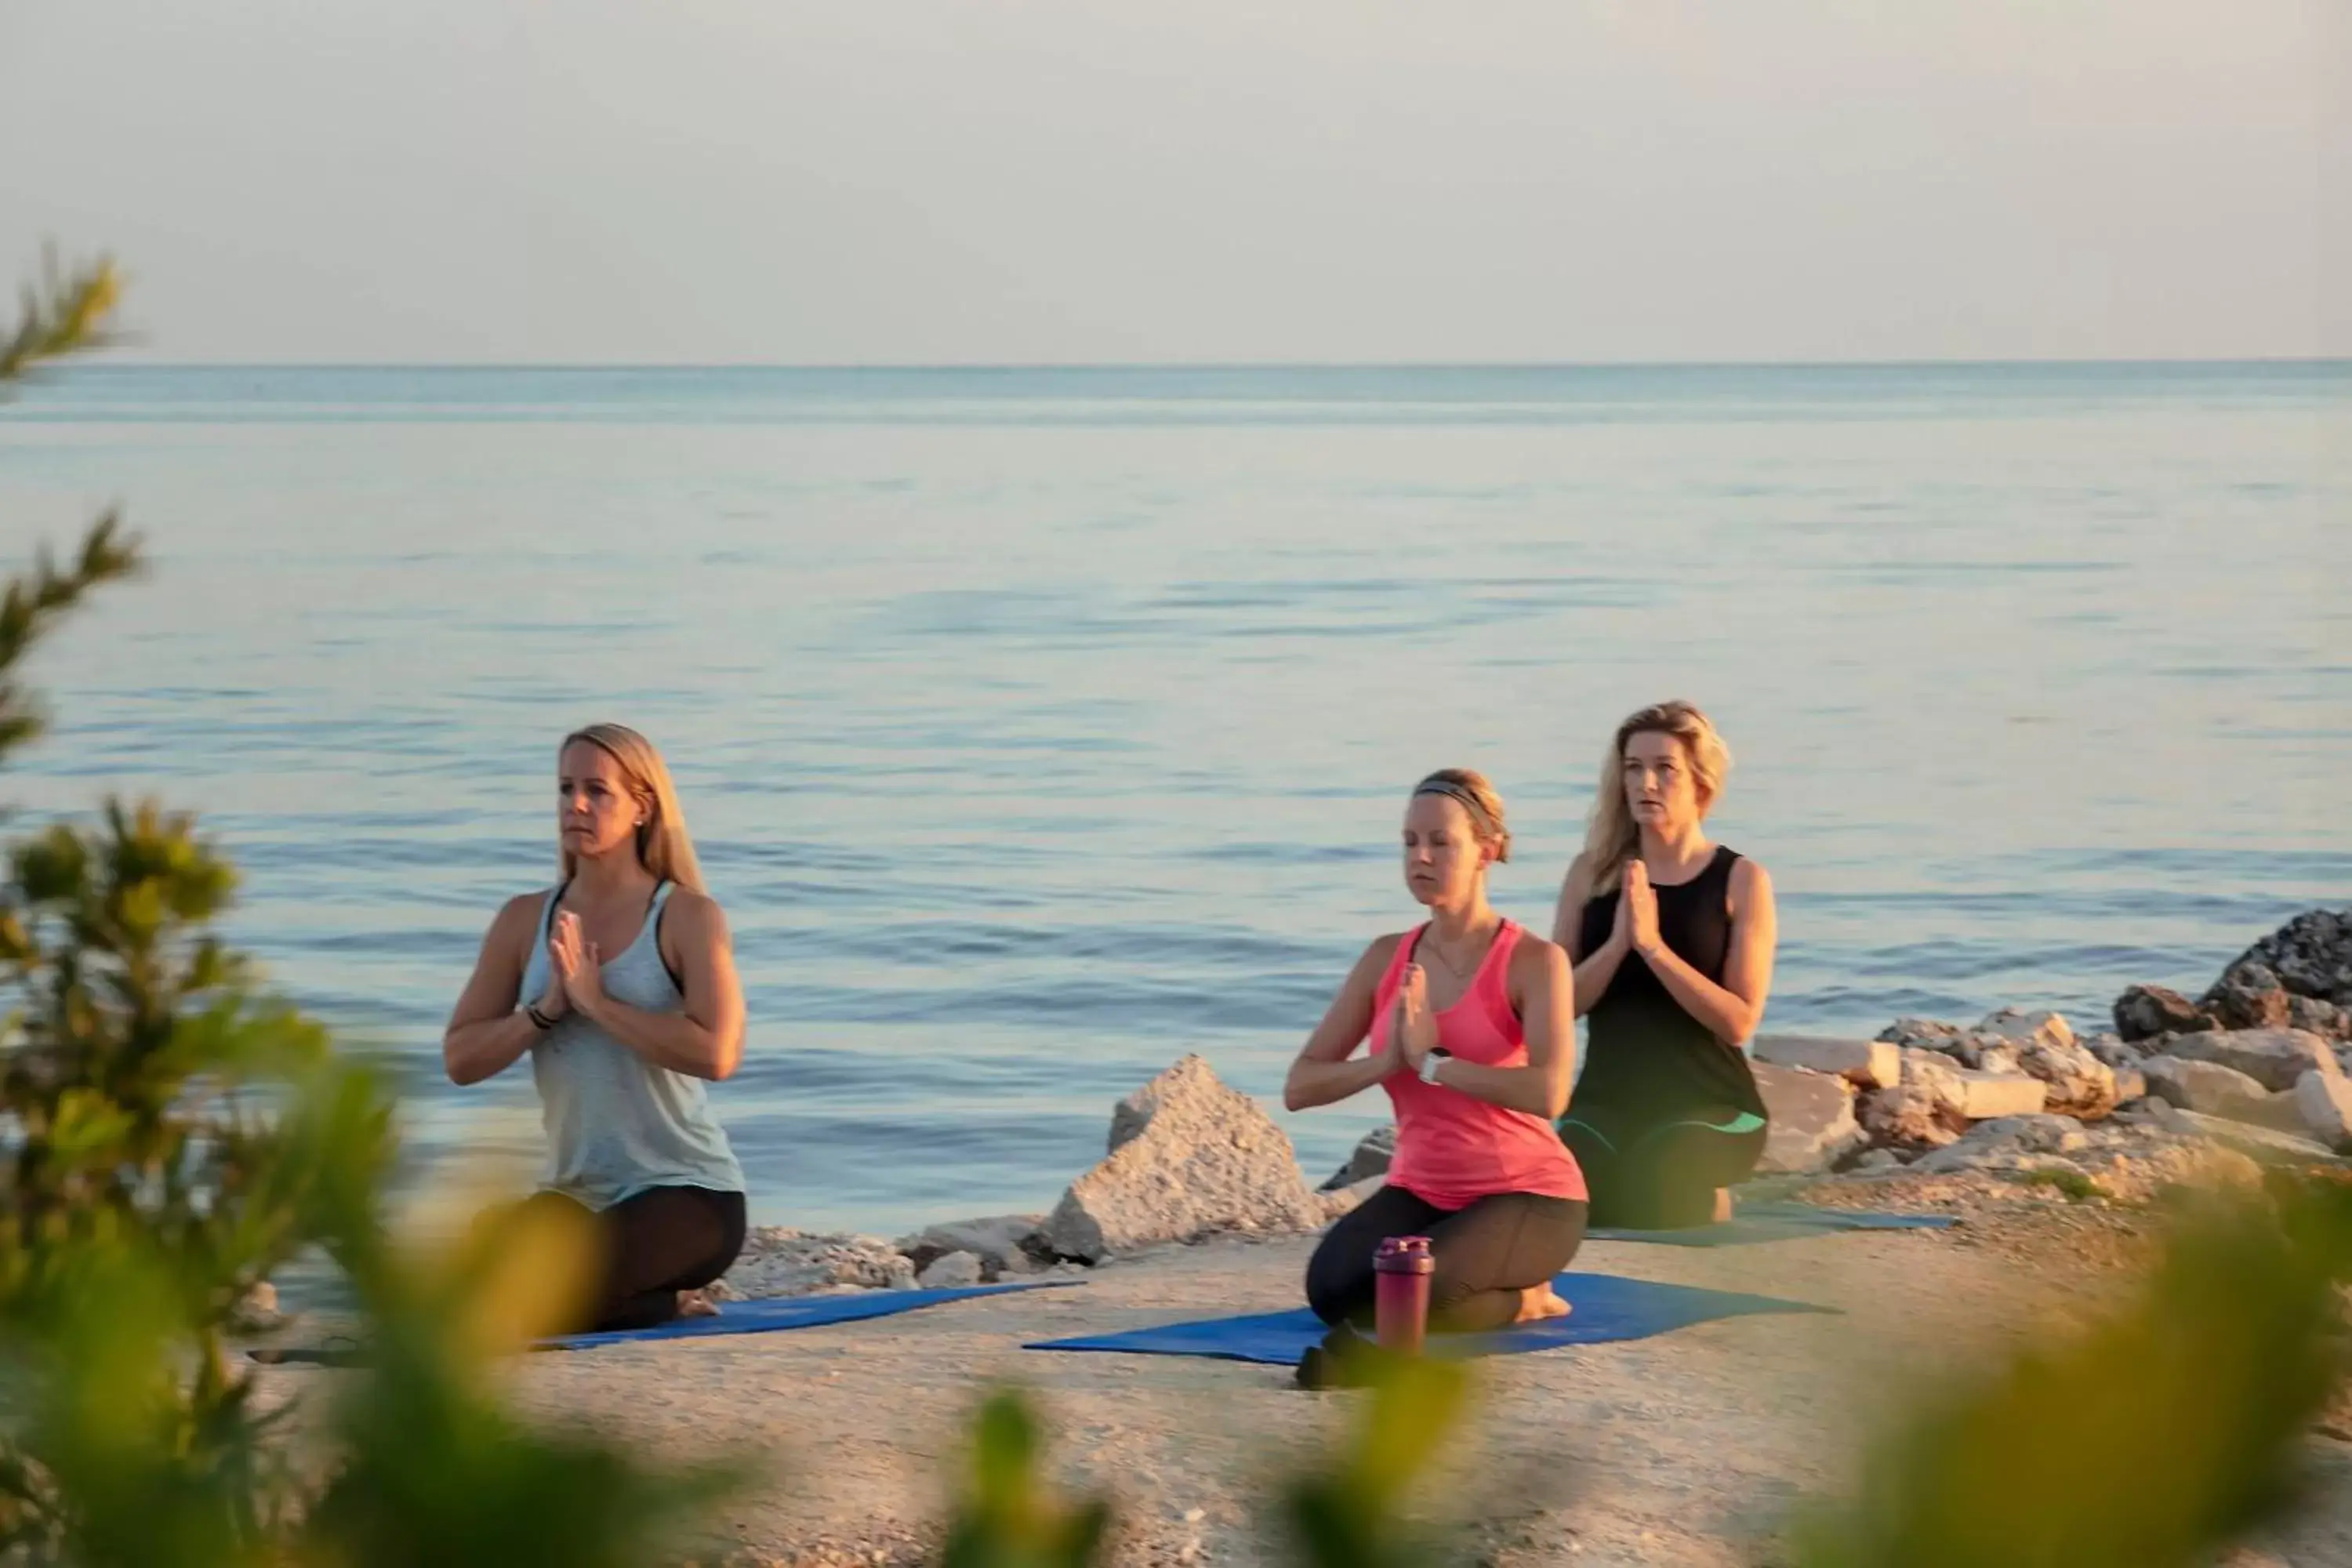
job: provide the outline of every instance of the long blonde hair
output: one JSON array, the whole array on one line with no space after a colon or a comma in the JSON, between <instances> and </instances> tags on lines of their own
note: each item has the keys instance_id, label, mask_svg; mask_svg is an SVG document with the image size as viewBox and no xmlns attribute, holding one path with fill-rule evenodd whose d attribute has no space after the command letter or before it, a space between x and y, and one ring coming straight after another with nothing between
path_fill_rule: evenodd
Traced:
<instances>
[{"instance_id":1,"label":"long blonde hair","mask_svg":"<svg viewBox=\"0 0 2352 1568\"><path fill-rule=\"evenodd\" d=\"M594 723L567 734L559 747L559 756L574 742L588 742L608 754L620 765L630 795L645 812L645 822L635 830L635 851L640 863L653 875L697 893L707 892L698 862L667 765L656 747L637 731L615 723ZM567 881L574 875L576 858L569 849L559 849L562 876Z\"/></svg>"},{"instance_id":2,"label":"long blonde hair","mask_svg":"<svg viewBox=\"0 0 2352 1568\"><path fill-rule=\"evenodd\" d=\"M1640 830L1626 803L1623 770L1626 745L1636 733L1662 733L1680 740L1691 761L1702 817L1719 796L1731 765L1730 752L1708 718L1694 705L1677 699L1646 707L1627 717L1618 727L1602 766L1598 792L1589 822L1584 854L1594 893L1605 893L1617 886L1626 862L1639 850Z\"/></svg>"}]
</instances>

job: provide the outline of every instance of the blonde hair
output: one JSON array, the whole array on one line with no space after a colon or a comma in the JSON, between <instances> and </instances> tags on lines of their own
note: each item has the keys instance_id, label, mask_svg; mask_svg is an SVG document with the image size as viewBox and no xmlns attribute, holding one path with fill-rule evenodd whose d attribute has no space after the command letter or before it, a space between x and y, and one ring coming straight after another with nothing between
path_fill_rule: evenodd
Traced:
<instances>
[{"instance_id":1,"label":"blonde hair","mask_svg":"<svg viewBox=\"0 0 2352 1568\"><path fill-rule=\"evenodd\" d=\"M1417 784L1412 795L1441 795L1455 801L1470 818L1475 838L1480 842L1496 845L1496 862L1507 862L1510 841L1503 800L1486 777L1475 770L1448 768L1431 773Z\"/></svg>"},{"instance_id":2,"label":"blonde hair","mask_svg":"<svg viewBox=\"0 0 2352 1568\"><path fill-rule=\"evenodd\" d=\"M1616 887L1625 863L1639 850L1640 831L1626 803L1623 773L1625 748L1634 734L1661 732L1681 742L1689 757L1699 794L1702 816L1718 797L1732 763L1728 749L1707 717L1693 704L1677 699L1646 707L1627 717L1617 729L1602 768L1598 793L1590 819L1584 852L1594 894L1604 893Z\"/></svg>"},{"instance_id":3,"label":"blonde hair","mask_svg":"<svg viewBox=\"0 0 2352 1568\"><path fill-rule=\"evenodd\" d=\"M667 765L653 744L635 731L615 723L595 723L566 734L559 749L559 756L574 742L586 742L607 753L620 766L628 792L645 813L645 821L635 829L635 847L639 862L655 876L697 893L707 892L698 862ZM575 872L576 857L566 848L559 852L562 875L567 881Z\"/></svg>"}]
</instances>

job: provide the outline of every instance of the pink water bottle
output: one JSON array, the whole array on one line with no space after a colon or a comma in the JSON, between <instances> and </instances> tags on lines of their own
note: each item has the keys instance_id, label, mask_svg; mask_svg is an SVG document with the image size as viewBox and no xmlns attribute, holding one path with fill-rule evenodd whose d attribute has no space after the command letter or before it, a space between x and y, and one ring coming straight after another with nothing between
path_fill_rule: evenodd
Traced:
<instances>
[{"instance_id":1,"label":"pink water bottle","mask_svg":"<svg viewBox=\"0 0 2352 1568\"><path fill-rule=\"evenodd\" d=\"M1382 1241L1374 1258L1376 1298L1376 1340L1382 1348L1406 1354L1418 1354L1423 1349L1433 1263L1427 1237L1391 1237Z\"/></svg>"}]
</instances>

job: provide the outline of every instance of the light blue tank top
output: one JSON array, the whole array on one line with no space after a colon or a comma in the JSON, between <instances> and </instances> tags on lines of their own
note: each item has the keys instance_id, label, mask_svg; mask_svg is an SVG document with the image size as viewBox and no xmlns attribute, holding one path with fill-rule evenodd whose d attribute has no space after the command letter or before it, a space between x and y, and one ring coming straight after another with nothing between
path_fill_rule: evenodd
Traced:
<instances>
[{"instance_id":1,"label":"light blue tank top","mask_svg":"<svg viewBox=\"0 0 2352 1568\"><path fill-rule=\"evenodd\" d=\"M709 1103L705 1080L650 1064L600 1026L575 1012L568 1013L532 1047L533 1076L541 1101L550 1156L543 1188L565 1194L598 1212L651 1187L683 1185L732 1193L747 1188L742 1170ZM678 1012L683 1000L661 957L656 931L673 885L666 882L657 890L640 931L628 949L603 964L602 981L604 993L620 1002L650 1012ZM547 895L520 992L527 998L544 994L548 974L547 942L560 888Z\"/></svg>"}]
</instances>

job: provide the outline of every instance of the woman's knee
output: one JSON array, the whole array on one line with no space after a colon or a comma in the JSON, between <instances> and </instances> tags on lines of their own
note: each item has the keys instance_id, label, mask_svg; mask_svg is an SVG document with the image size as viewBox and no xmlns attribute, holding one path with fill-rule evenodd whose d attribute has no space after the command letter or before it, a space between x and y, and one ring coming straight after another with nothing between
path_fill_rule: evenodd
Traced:
<instances>
[{"instance_id":1,"label":"woman's knee","mask_svg":"<svg viewBox=\"0 0 2352 1568\"><path fill-rule=\"evenodd\" d=\"M1310 1266L1305 1285L1307 1307L1320 1321L1335 1325L1356 1315L1370 1298L1370 1289L1350 1275L1338 1269L1318 1269Z\"/></svg>"},{"instance_id":2,"label":"woman's knee","mask_svg":"<svg viewBox=\"0 0 2352 1568\"><path fill-rule=\"evenodd\" d=\"M731 1263L741 1240L742 1196L695 1188L673 1187L651 1189L611 1207L602 1215L610 1233L614 1255L607 1274L607 1293L617 1299L648 1290L699 1288L719 1277Z\"/></svg>"},{"instance_id":3,"label":"woman's knee","mask_svg":"<svg viewBox=\"0 0 2352 1568\"><path fill-rule=\"evenodd\" d=\"M527 1232L551 1232L565 1238L565 1245L582 1247L601 1256L605 1241L594 1213L565 1194L542 1190L525 1199L496 1205L477 1214L467 1229L467 1242L477 1249L511 1247L517 1235Z\"/></svg>"},{"instance_id":4,"label":"woman's knee","mask_svg":"<svg viewBox=\"0 0 2352 1568\"><path fill-rule=\"evenodd\" d=\"M1717 1217L1717 1193L1749 1175L1762 1152L1764 1127L1735 1132L1696 1118L1661 1130L1641 1146L1638 1158L1628 1163L1638 1174L1637 1198L1651 1226L1662 1228L1683 1228L1708 1224Z\"/></svg>"},{"instance_id":5,"label":"woman's knee","mask_svg":"<svg viewBox=\"0 0 2352 1568\"><path fill-rule=\"evenodd\" d=\"M1326 1236L1308 1262L1304 1288L1309 1310L1324 1323L1335 1325L1360 1313L1371 1300L1373 1275L1369 1247L1354 1243L1352 1238L1337 1230Z\"/></svg>"},{"instance_id":6,"label":"woman's knee","mask_svg":"<svg viewBox=\"0 0 2352 1568\"><path fill-rule=\"evenodd\" d=\"M1461 1270L1440 1268L1432 1273L1429 1300L1431 1315L1438 1319L1448 1318L1458 1310L1464 1303L1502 1287L1490 1279L1471 1277Z\"/></svg>"},{"instance_id":7,"label":"woman's knee","mask_svg":"<svg viewBox=\"0 0 2352 1568\"><path fill-rule=\"evenodd\" d=\"M1602 1224L1643 1229L1682 1229L1706 1225L1713 1216L1717 1186L1706 1172L1685 1162L1654 1159L1628 1163L1616 1173L1611 1184L1593 1187L1593 1207Z\"/></svg>"},{"instance_id":8,"label":"woman's knee","mask_svg":"<svg viewBox=\"0 0 2352 1568\"><path fill-rule=\"evenodd\" d=\"M1490 1290L1520 1290L1548 1281L1573 1258L1586 1229L1587 1205L1581 1201L1514 1193L1483 1201L1471 1223L1439 1237L1433 1250L1433 1304L1454 1306Z\"/></svg>"}]
</instances>

